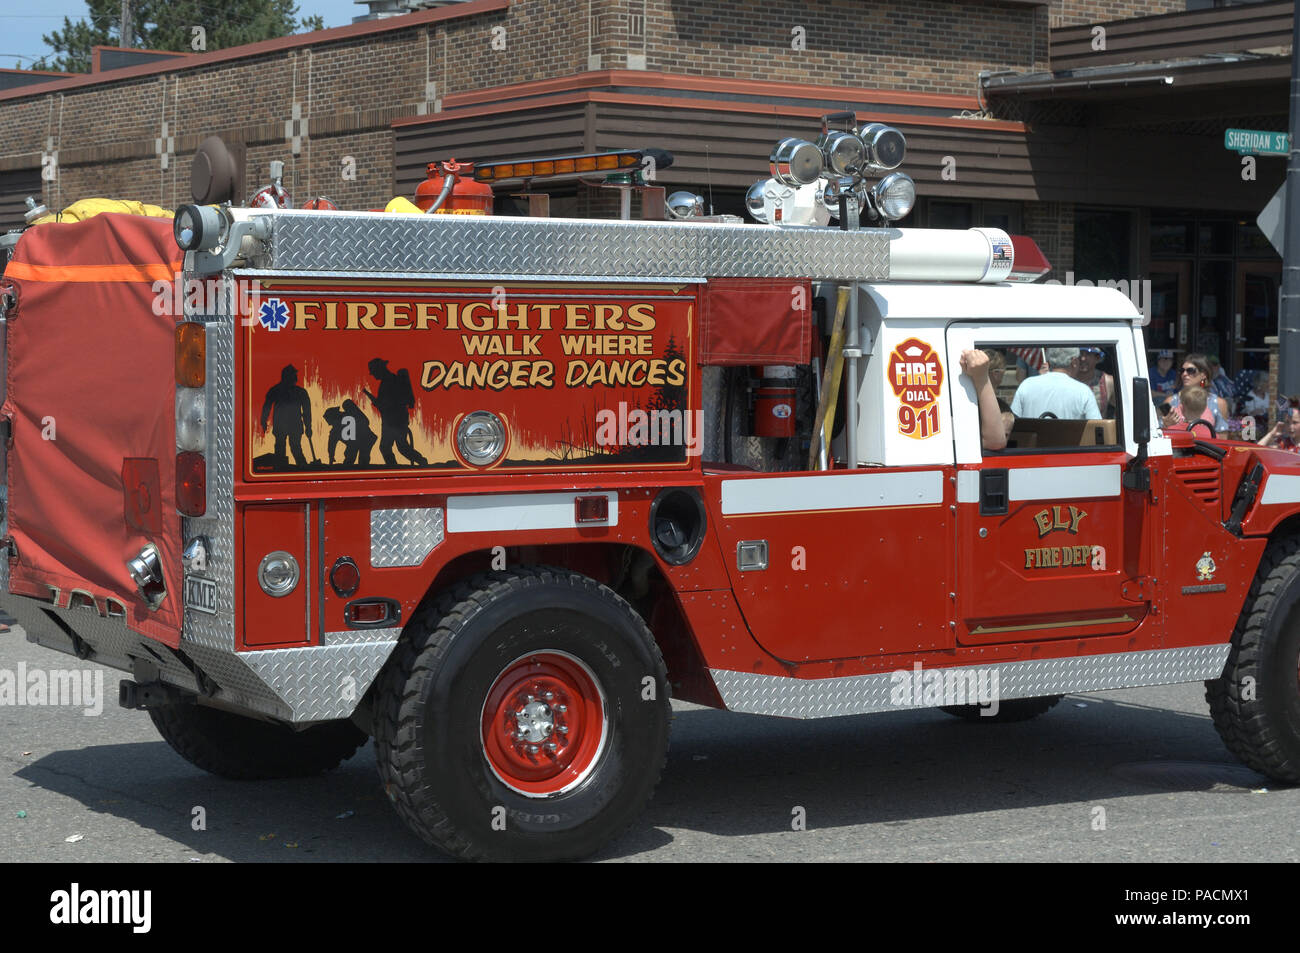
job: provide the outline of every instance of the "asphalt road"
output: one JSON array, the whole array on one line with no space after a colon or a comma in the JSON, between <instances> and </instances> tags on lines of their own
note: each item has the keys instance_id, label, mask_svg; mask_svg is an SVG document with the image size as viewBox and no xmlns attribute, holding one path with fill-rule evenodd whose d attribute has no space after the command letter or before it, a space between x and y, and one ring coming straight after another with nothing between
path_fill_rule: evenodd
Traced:
<instances>
[{"instance_id":1,"label":"asphalt road","mask_svg":"<svg viewBox=\"0 0 1300 953\"><path fill-rule=\"evenodd\" d=\"M677 704L668 765L650 808L631 830L596 858L605 861L1300 861L1300 788L1276 788L1229 756L1212 727L1199 684L1069 697L1052 712L1020 725L966 724L939 712L906 712L805 722L721 712ZM116 708L118 673L28 644L18 628L0 635L0 672L33 667L103 671L103 713L87 716L81 709L0 705L0 861L136 862L313 861L436 861L444 859L407 832L379 789L369 744L338 770L310 780L241 783L208 776L181 759L158 737L147 715ZM207 829L193 830L194 808L202 808ZM794 830L801 808L805 829Z\"/></svg>"}]
</instances>

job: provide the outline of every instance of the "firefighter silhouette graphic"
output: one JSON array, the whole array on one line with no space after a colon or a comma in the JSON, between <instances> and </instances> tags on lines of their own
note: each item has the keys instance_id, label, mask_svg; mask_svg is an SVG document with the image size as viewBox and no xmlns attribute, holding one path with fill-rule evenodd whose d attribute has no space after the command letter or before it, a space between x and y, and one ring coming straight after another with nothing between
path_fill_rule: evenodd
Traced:
<instances>
[{"instance_id":1,"label":"firefighter silhouette graphic","mask_svg":"<svg viewBox=\"0 0 1300 953\"><path fill-rule=\"evenodd\" d=\"M329 464L334 465L336 447L341 443L344 448L342 463L345 467L370 464L371 451L378 438L374 433L367 418L358 405L349 398L339 406L326 409L322 415L330 427L327 456Z\"/></svg>"},{"instance_id":2,"label":"firefighter silhouette graphic","mask_svg":"<svg viewBox=\"0 0 1300 953\"><path fill-rule=\"evenodd\" d=\"M315 463L315 452L310 440L312 410L310 398L306 390L298 385L298 371L291 363L282 369L280 382L270 388L267 392L261 415L261 425L265 433L270 420L270 428L275 440L273 458L275 469L288 469L289 463L286 446L292 454L297 467L305 467L308 462L303 458L302 443L305 436L311 462Z\"/></svg>"},{"instance_id":3,"label":"firefighter silhouette graphic","mask_svg":"<svg viewBox=\"0 0 1300 953\"><path fill-rule=\"evenodd\" d=\"M379 382L378 396L367 390L363 391L379 412L381 419L381 432L379 440L379 449L385 463L391 466L397 463L394 453L394 447L413 465L425 466L429 461L414 448L411 430L410 414L415 405L414 395L409 373L406 369L400 369L395 373L388 369L388 361L377 357L368 362L369 373Z\"/></svg>"}]
</instances>

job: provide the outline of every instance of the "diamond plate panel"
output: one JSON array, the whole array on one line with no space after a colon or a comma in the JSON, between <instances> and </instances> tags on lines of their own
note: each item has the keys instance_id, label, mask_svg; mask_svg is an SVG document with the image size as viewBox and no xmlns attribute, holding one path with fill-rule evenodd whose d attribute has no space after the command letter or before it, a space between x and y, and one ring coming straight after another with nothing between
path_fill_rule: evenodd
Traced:
<instances>
[{"instance_id":1,"label":"diamond plate panel","mask_svg":"<svg viewBox=\"0 0 1300 953\"><path fill-rule=\"evenodd\" d=\"M1185 682L1216 678L1222 673L1231 646L1226 644L1073 658L1028 660L957 668L961 671L997 672L999 700ZM801 718L814 718L928 707L923 704L900 704L893 696L900 679L893 673L811 680L711 669L711 674L728 710ZM951 671L931 667L923 671ZM910 680L913 671L903 670Z\"/></svg>"},{"instance_id":2,"label":"diamond plate panel","mask_svg":"<svg viewBox=\"0 0 1300 953\"><path fill-rule=\"evenodd\" d=\"M371 629L351 630L328 632L324 633L322 644L327 645L352 645L376 642L395 642L401 634L401 626Z\"/></svg>"},{"instance_id":3,"label":"diamond plate panel","mask_svg":"<svg viewBox=\"0 0 1300 953\"><path fill-rule=\"evenodd\" d=\"M218 698L239 706L287 721L291 716L290 709L259 676L244 661L244 653L236 653L196 644L183 646L187 653L196 664L221 687Z\"/></svg>"},{"instance_id":4,"label":"diamond plate panel","mask_svg":"<svg viewBox=\"0 0 1300 953\"><path fill-rule=\"evenodd\" d=\"M210 544L208 573L216 582L217 613L213 614L184 610L182 649L197 644L234 653L234 594L235 590L233 485L234 479L235 418L234 402L235 334L233 311L233 281L221 276L220 306L214 314L190 314L186 317L203 320L206 325L206 371L210 428L207 461L207 509L204 517L181 519L184 541L201 534L208 537ZM186 272L185 280L198 277ZM208 672L220 684L220 678Z\"/></svg>"},{"instance_id":5,"label":"diamond plate panel","mask_svg":"<svg viewBox=\"0 0 1300 953\"><path fill-rule=\"evenodd\" d=\"M46 613L51 612L63 621L95 651L90 660L97 664L129 673L133 670L132 657L146 660L157 666L162 680L172 685L192 691L196 689L195 679L170 648L130 631L121 620L102 617L88 609L63 609L24 596L9 596L4 605L15 617L30 641L50 649L72 655L72 644L65 632L50 620Z\"/></svg>"},{"instance_id":6,"label":"diamond plate panel","mask_svg":"<svg viewBox=\"0 0 1300 953\"><path fill-rule=\"evenodd\" d=\"M344 718L350 715L392 652L396 640L372 643L272 650L242 653L240 657L279 697L290 709L289 720L298 723Z\"/></svg>"},{"instance_id":7,"label":"diamond plate panel","mask_svg":"<svg viewBox=\"0 0 1300 953\"><path fill-rule=\"evenodd\" d=\"M404 273L497 276L501 275L641 278L730 276L807 278L833 280L887 280L890 232L883 229L780 228L773 226L696 223L593 221L477 216L400 216L372 213L271 213L273 228L267 267L282 271Z\"/></svg>"},{"instance_id":8,"label":"diamond plate panel","mask_svg":"<svg viewBox=\"0 0 1300 953\"><path fill-rule=\"evenodd\" d=\"M373 567L419 566L444 539L444 513L441 507L371 510L371 543L370 562Z\"/></svg>"}]
</instances>

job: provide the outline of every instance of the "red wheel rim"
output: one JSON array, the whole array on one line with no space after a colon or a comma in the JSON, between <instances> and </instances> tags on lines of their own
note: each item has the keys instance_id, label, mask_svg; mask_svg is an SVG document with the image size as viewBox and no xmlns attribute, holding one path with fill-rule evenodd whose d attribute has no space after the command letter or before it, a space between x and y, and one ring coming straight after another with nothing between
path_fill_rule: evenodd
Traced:
<instances>
[{"instance_id":1,"label":"red wheel rim","mask_svg":"<svg viewBox=\"0 0 1300 953\"><path fill-rule=\"evenodd\" d=\"M604 748L607 732L605 697L592 672L580 660L564 652L549 650L525 655L506 666L490 688L482 710L481 739L487 762L498 779L508 787L528 797L547 797L564 793L582 782L592 770Z\"/></svg>"}]
</instances>

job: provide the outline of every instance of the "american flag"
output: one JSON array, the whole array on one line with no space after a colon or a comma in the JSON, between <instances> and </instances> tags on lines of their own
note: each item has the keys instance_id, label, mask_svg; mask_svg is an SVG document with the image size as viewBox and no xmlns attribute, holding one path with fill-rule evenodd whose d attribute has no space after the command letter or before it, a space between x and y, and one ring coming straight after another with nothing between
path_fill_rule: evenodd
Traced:
<instances>
[{"instance_id":1,"label":"american flag","mask_svg":"<svg viewBox=\"0 0 1300 953\"><path fill-rule=\"evenodd\" d=\"M1008 347L1004 349L1010 354L1019 357L1032 369L1036 370L1046 363L1045 352L1041 346L1033 347L1025 346L1023 347Z\"/></svg>"}]
</instances>

